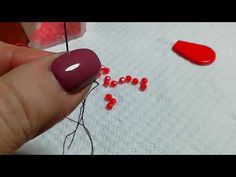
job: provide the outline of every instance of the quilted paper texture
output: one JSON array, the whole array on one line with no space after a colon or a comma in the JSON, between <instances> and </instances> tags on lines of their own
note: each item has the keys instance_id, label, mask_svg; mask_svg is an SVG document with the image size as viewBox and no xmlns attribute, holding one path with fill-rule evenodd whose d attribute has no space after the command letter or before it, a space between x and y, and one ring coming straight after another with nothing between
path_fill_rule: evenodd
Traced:
<instances>
[{"instance_id":1,"label":"quilted paper texture","mask_svg":"<svg viewBox=\"0 0 236 177\"><path fill-rule=\"evenodd\" d=\"M148 91L140 92L137 86L126 84L119 86L115 89L105 88L101 85L89 96L85 110L84 121L94 139L94 154L206 154L222 153L227 154L236 153L236 59L236 23L88 23L86 34L81 38L69 42L70 49L89 48L97 53L103 64L111 68L111 77L116 79L127 74L140 78L146 76L149 80ZM17 153L24 154L62 154L62 146L64 137L73 130L77 124L65 119L45 133L24 145ZM210 46L216 51L217 57L215 62L208 66L197 66L181 58L171 51L171 45L160 41L162 38L173 43L178 40L184 40L201 43ZM78 131L73 144L66 154L90 154L90 142L81 126ZM103 96L108 92L113 94L119 102L112 111L106 111ZM61 44L46 50L58 52L65 50L65 45ZM78 107L69 117L76 121L79 111ZM97 81L102 83L101 78Z\"/></svg>"}]
</instances>

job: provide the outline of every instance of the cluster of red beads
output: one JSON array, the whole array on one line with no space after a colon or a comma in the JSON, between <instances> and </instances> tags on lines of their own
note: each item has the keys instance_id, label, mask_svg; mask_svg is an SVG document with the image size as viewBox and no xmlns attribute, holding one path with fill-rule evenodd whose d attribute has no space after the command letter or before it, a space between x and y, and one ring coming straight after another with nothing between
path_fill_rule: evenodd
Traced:
<instances>
[{"instance_id":1,"label":"cluster of red beads","mask_svg":"<svg viewBox=\"0 0 236 177\"><path fill-rule=\"evenodd\" d=\"M100 71L100 73L105 75L108 74L109 74L110 70L109 68L104 66L105 65L102 65Z\"/></svg>"},{"instance_id":2,"label":"cluster of red beads","mask_svg":"<svg viewBox=\"0 0 236 177\"><path fill-rule=\"evenodd\" d=\"M143 91L147 89L147 87L148 79L144 77L141 79L139 90L140 88L140 91Z\"/></svg>"},{"instance_id":3,"label":"cluster of red beads","mask_svg":"<svg viewBox=\"0 0 236 177\"><path fill-rule=\"evenodd\" d=\"M100 75L107 75L104 78L103 82L103 86L105 87L109 87L108 86L112 88L116 87L118 84L131 83L132 85L136 85L139 84L139 90L141 91L145 91L147 88L148 79L145 77L141 78L140 82L139 79L135 77L129 76L131 75L127 75L124 77L120 77L118 81L114 80L113 81L109 75L110 70L111 69L103 65L101 67ZM107 106L106 104L106 109L111 110L116 103L117 102L115 98L113 98L111 94L106 94L105 96L105 100L108 101Z\"/></svg>"},{"instance_id":4,"label":"cluster of red beads","mask_svg":"<svg viewBox=\"0 0 236 177\"><path fill-rule=\"evenodd\" d=\"M111 110L113 107L117 102L117 100L110 94L106 94L104 98L107 102L108 100L107 106L106 104L106 109L109 110Z\"/></svg>"},{"instance_id":5,"label":"cluster of red beads","mask_svg":"<svg viewBox=\"0 0 236 177\"><path fill-rule=\"evenodd\" d=\"M142 78L139 82L139 79L134 77L133 79L130 75L125 76L127 77L120 77L118 81L114 80L113 79L112 81L110 76L106 76L104 79L103 84L104 87L108 87L109 86L113 88L115 87L119 84L130 83L130 81L132 85L137 85L140 81L140 88L139 86L140 91L142 91L146 90L148 81L148 79L144 77L145 78Z\"/></svg>"},{"instance_id":6,"label":"cluster of red beads","mask_svg":"<svg viewBox=\"0 0 236 177\"><path fill-rule=\"evenodd\" d=\"M29 37L32 43L36 45L41 45L39 46L45 47L56 44L57 43L63 41L64 37L64 23L62 22L41 22L36 29L32 31L31 35ZM83 32L82 27L80 22L67 22L66 24L67 30L67 34L69 38L76 37L80 36Z\"/></svg>"}]
</instances>

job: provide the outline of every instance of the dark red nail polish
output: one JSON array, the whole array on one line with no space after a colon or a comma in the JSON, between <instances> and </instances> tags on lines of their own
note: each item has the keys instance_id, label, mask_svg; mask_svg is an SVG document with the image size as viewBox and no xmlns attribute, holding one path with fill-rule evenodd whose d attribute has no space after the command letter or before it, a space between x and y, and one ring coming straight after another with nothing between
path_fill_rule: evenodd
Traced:
<instances>
[{"instance_id":1,"label":"dark red nail polish","mask_svg":"<svg viewBox=\"0 0 236 177\"><path fill-rule=\"evenodd\" d=\"M54 75L64 89L69 92L75 91L79 91L87 86L93 82L98 76L100 71L101 65L100 61L98 57L92 50L88 49L79 49L66 53L62 55L52 62L51 69Z\"/></svg>"}]
</instances>

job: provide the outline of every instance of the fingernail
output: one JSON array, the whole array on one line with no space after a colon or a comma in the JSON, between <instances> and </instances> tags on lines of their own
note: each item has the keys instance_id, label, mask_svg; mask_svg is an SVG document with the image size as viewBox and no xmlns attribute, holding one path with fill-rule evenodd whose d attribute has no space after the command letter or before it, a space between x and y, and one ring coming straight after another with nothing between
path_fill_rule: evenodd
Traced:
<instances>
[{"instance_id":1,"label":"fingernail","mask_svg":"<svg viewBox=\"0 0 236 177\"><path fill-rule=\"evenodd\" d=\"M54 75L59 82L62 87L68 92L80 91L81 90L90 84L97 79L101 66L101 65L100 61L98 57L92 50L88 49L78 49L67 53L66 53L60 56L56 59L55 59L51 65L51 69Z\"/></svg>"}]
</instances>

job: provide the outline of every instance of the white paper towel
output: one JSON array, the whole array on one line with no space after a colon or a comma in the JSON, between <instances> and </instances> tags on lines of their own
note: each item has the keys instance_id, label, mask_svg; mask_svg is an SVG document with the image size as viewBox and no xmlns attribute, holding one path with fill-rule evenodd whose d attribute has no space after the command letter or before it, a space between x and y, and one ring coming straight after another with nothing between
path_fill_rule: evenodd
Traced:
<instances>
[{"instance_id":1,"label":"white paper towel","mask_svg":"<svg viewBox=\"0 0 236 177\"><path fill-rule=\"evenodd\" d=\"M100 86L88 97L84 118L85 122L93 138L95 154L206 154L222 153L227 154L236 153L236 44L236 23L88 23L87 31L83 37L69 42L70 50L85 47L94 50L100 58L102 63L111 68L111 77L116 78L129 74L139 78L146 76L149 80L148 89L144 92L139 92L138 87L126 84L113 89ZM62 145L65 136L75 128L76 124L66 119L45 133L24 145L17 153L24 154L62 154ZM183 59L172 52L169 45L158 40L164 38L173 42L180 40L202 43L211 47L216 51L217 57L215 62L208 66L197 66ZM90 142L83 129L79 128L73 144L66 154L90 154ZM113 94L118 100L117 106L110 112L105 109L104 95L109 92ZM65 50L65 45L61 44L46 50L58 52ZM69 117L76 120L79 109L76 109Z\"/></svg>"}]
</instances>

